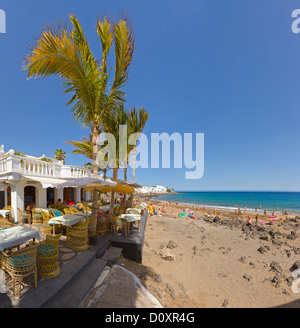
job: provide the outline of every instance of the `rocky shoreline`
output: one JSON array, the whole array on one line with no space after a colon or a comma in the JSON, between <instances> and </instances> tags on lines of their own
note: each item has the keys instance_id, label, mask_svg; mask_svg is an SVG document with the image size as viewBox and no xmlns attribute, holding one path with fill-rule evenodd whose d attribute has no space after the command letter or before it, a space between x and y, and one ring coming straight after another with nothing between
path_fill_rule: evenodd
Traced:
<instances>
[{"instance_id":1,"label":"rocky shoreline","mask_svg":"<svg viewBox=\"0 0 300 328\"><path fill-rule=\"evenodd\" d=\"M228 215L205 216L199 211L199 219L192 219L188 217L179 217L172 214L179 206L165 204L167 212L165 216L150 216L148 219L145 239L143 264L137 264L122 258L120 264L137 275L147 290L160 301L163 307L291 307L300 307L300 296L293 291L300 276L295 273L300 269L300 250L299 235L300 217L289 217L278 223L271 225L253 222L247 224L243 218L232 213ZM156 208L163 203L157 201Z\"/></svg>"}]
</instances>

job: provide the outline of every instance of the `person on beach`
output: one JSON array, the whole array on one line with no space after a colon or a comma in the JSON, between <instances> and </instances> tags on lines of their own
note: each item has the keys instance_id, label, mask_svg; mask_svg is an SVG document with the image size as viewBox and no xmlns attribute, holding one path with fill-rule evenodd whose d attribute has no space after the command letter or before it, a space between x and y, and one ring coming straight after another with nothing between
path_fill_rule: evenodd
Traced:
<instances>
[{"instance_id":1,"label":"person on beach","mask_svg":"<svg viewBox=\"0 0 300 328\"><path fill-rule=\"evenodd\" d=\"M149 213L152 217L154 215L154 211L153 206L151 203L148 208L149 209Z\"/></svg>"},{"instance_id":2,"label":"person on beach","mask_svg":"<svg viewBox=\"0 0 300 328\"><path fill-rule=\"evenodd\" d=\"M258 223L258 219L259 215L257 214L255 218L256 221L256 225Z\"/></svg>"},{"instance_id":3,"label":"person on beach","mask_svg":"<svg viewBox=\"0 0 300 328\"><path fill-rule=\"evenodd\" d=\"M264 211L264 215L267 216L267 213L265 209Z\"/></svg>"},{"instance_id":4,"label":"person on beach","mask_svg":"<svg viewBox=\"0 0 300 328\"><path fill-rule=\"evenodd\" d=\"M248 216L246 221L246 225L250 225L251 223L251 219L249 215Z\"/></svg>"},{"instance_id":5,"label":"person on beach","mask_svg":"<svg viewBox=\"0 0 300 328\"><path fill-rule=\"evenodd\" d=\"M241 214L241 209L242 208L238 207L238 214Z\"/></svg>"},{"instance_id":6,"label":"person on beach","mask_svg":"<svg viewBox=\"0 0 300 328\"><path fill-rule=\"evenodd\" d=\"M247 206L245 206L245 214L247 211Z\"/></svg>"}]
</instances>

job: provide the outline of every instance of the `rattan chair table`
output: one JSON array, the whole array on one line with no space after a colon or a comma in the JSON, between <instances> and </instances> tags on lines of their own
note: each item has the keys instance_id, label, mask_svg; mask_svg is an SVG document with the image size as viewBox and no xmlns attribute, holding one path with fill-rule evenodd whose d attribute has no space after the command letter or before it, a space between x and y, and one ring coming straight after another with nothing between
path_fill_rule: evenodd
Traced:
<instances>
[{"instance_id":1,"label":"rattan chair table","mask_svg":"<svg viewBox=\"0 0 300 328\"><path fill-rule=\"evenodd\" d=\"M34 275L34 287L37 288L37 274L36 257L37 245L33 245L31 246L25 247L17 251L13 252L6 251L1 254L1 268L9 274L12 278L13 296L17 298L20 298L23 285L23 279L28 276L32 274Z\"/></svg>"},{"instance_id":2,"label":"rattan chair table","mask_svg":"<svg viewBox=\"0 0 300 328\"><path fill-rule=\"evenodd\" d=\"M58 234L54 236L52 235L47 235L45 240L39 243L37 250L37 272L39 276L46 278L53 278L59 275L61 271L58 262L58 248L59 240L62 234Z\"/></svg>"},{"instance_id":3,"label":"rattan chair table","mask_svg":"<svg viewBox=\"0 0 300 328\"><path fill-rule=\"evenodd\" d=\"M18 209L18 222L22 222L24 225L24 221L27 220L28 224L31 224L31 213L24 210L21 210L19 207Z\"/></svg>"},{"instance_id":4,"label":"rattan chair table","mask_svg":"<svg viewBox=\"0 0 300 328\"><path fill-rule=\"evenodd\" d=\"M35 225L41 225L43 224L43 220L41 210L39 209L32 209L32 224Z\"/></svg>"},{"instance_id":5,"label":"rattan chair table","mask_svg":"<svg viewBox=\"0 0 300 328\"><path fill-rule=\"evenodd\" d=\"M66 246L74 250L82 251L87 249L88 247L88 229L89 221L85 219L85 220L82 221L76 224L71 226L67 226L66 235Z\"/></svg>"},{"instance_id":6,"label":"rattan chair table","mask_svg":"<svg viewBox=\"0 0 300 328\"><path fill-rule=\"evenodd\" d=\"M120 229L121 229L125 236L127 235L129 231L128 229L128 225L126 221L121 217L117 216L113 214L111 216L111 232L115 235L117 235Z\"/></svg>"},{"instance_id":7,"label":"rattan chair table","mask_svg":"<svg viewBox=\"0 0 300 328\"><path fill-rule=\"evenodd\" d=\"M97 233L102 234L106 233L107 229L107 224L108 214L103 212L100 214L98 214L97 221L97 225L96 229Z\"/></svg>"}]
</instances>

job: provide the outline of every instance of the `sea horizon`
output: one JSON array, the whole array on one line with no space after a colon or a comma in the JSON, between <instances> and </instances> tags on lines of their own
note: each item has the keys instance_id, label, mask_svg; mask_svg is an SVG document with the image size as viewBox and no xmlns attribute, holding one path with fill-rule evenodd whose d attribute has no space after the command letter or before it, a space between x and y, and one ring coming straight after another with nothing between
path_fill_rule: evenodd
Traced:
<instances>
[{"instance_id":1,"label":"sea horizon","mask_svg":"<svg viewBox=\"0 0 300 328\"><path fill-rule=\"evenodd\" d=\"M283 210L287 211L290 214L296 214L300 213L300 192L294 191L214 191L187 191L177 190L172 194L157 196L156 199L177 202L181 204L194 205L204 205L209 208L236 210L239 206L243 211L247 206L247 211L256 211L261 213L265 210L269 212L274 212L277 214L281 214Z\"/></svg>"}]
</instances>

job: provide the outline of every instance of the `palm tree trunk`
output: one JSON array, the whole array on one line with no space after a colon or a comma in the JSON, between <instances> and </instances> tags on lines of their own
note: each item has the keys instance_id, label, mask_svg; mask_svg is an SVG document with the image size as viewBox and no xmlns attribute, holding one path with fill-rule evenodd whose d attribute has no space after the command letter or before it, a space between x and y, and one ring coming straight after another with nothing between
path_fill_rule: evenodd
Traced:
<instances>
[{"instance_id":1,"label":"palm tree trunk","mask_svg":"<svg viewBox=\"0 0 300 328\"><path fill-rule=\"evenodd\" d=\"M133 153L132 169L132 181L134 184L135 180L135 168L136 152L136 146L134 146Z\"/></svg>"},{"instance_id":2,"label":"palm tree trunk","mask_svg":"<svg viewBox=\"0 0 300 328\"><path fill-rule=\"evenodd\" d=\"M127 168L128 167L124 168L124 180L127 181ZM124 203L126 204L127 195L125 192L124 197Z\"/></svg>"},{"instance_id":3,"label":"palm tree trunk","mask_svg":"<svg viewBox=\"0 0 300 328\"><path fill-rule=\"evenodd\" d=\"M136 152L136 146L134 146L133 150L133 154L132 169L132 181L134 184L135 180L135 168ZM130 196L129 205L129 207L132 207L133 199L134 195L133 192Z\"/></svg>"},{"instance_id":4,"label":"palm tree trunk","mask_svg":"<svg viewBox=\"0 0 300 328\"><path fill-rule=\"evenodd\" d=\"M109 218L111 218L111 214L113 213L115 200L115 191L112 191L111 196L111 200L109 212ZM117 180L118 172L118 168L113 168L113 181L116 181Z\"/></svg>"},{"instance_id":5,"label":"palm tree trunk","mask_svg":"<svg viewBox=\"0 0 300 328\"><path fill-rule=\"evenodd\" d=\"M98 133L98 129L95 127L93 127L92 133L92 137L93 157L93 178L97 178L98 176L98 172L97 157L99 146L98 147L99 142L98 140L99 136ZM97 213L98 201L98 191L94 189L93 194L92 213L93 215Z\"/></svg>"}]
</instances>

